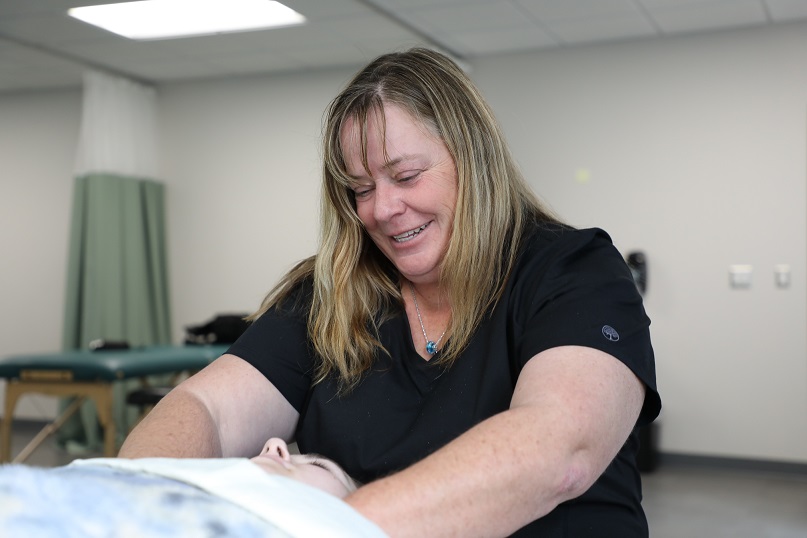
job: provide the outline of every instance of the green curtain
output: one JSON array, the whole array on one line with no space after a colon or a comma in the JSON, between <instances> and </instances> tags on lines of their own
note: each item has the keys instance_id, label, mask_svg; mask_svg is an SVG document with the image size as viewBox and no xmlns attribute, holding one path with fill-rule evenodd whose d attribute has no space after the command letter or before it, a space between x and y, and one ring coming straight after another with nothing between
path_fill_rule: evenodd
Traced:
<instances>
[{"instance_id":1,"label":"green curtain","mask_svg":"<svg viewBox=\"0 0 807 538\"><path fill-rule=\"evenodd\" d=\"M99 339L128 342L132 346L170 344L170 315L168 285L168 269L165 240L164 186L156 181L109 174L90 173L76 178L75 182L68 262L68 277L63 342L64 349L86 349L92 340ZM81 415L60 430L59 440L78 449L97 450L101 445L94 405L90 401L82 406ZM117 382L114 409L114 416L120 441L136 417L137 409L127 409L124 396L137 382Z\"/></svg>"}]
</instances>

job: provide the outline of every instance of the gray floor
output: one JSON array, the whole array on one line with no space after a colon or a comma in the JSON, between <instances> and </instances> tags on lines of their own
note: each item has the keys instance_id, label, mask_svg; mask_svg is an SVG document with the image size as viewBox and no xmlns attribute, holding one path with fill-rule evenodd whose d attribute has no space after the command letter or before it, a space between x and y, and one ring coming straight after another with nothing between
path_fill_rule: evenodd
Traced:
<instances>
[{"instance_id":1,"label":"gray floor","mask_svg":"<svg viewBox=\"0 0 807 538\"><path fill-rule=\"evenodd\" d=\"M807 473L756 471L748 469L729 469L677 463L660 466L657 471L643 475L644 505L653 538L807 538Z\"/></svg>"},{"instance_id":2,"label":"gray floor","mask_svg":"<svg viewBox=\"0 0 807 538\"><path fill-rule=\"evenodd\" d=\"M644 505L650 525L650 537L656 538L807 538L807 473L756 471L748 469L729 469L719 466L697 465L678 462L662 463L657 470L643 475L644 491ZM49 467L68 463L77 457L96 457L102 454L69 454L49 440L32 454L26 464ZM16 422L12 442L12 452L16 455L36 432L35 425Z\"/></svg>"}]
</instances>

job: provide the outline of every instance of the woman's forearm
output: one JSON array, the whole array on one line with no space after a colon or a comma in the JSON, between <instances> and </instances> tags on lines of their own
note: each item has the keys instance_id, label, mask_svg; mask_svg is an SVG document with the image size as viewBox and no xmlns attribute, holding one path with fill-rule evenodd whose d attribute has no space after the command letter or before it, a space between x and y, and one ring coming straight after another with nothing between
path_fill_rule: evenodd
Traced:
<instances>
[{"instance_id":1,"label":"woman's forearm","mask_svg":"<svg viewBox=\"0 0 807 538\"><path fill-rule=\"evenodd\" d=\"M425 459L398 473L369 484L348 497L346 501L393 537L416 536L505 536L552 511L559 503L583 494L605 469L624 443L636 422L644 396L644 387L625 365L604 353L587 348L567 347L548 350L531 359L523 369L517 383L510 409L484 421Z\"/></svg>"},{"instance_id":2,"label":"woman's forearm","mask_svg":"<svg viewBox=\"0 0 807 538\"><path fill-rule=\"evenodd\" d=\"M567 477L568 462L558 460L551 455L558 451L550 438L542 442L521 433L529 430L532 421L527 410L510 410L480 424L431 456L399 473L364 486L345 500L358 511L375 522L392 537L421 536L447 537L452 536L507 536L529 522L551 511L558 503L582 493L576 486L588 487L586 480L574 480ZM547 457L535 458L535 453L542 453ZM580 470L578 479L586 474Z\"/></svg>"}]
</instances>

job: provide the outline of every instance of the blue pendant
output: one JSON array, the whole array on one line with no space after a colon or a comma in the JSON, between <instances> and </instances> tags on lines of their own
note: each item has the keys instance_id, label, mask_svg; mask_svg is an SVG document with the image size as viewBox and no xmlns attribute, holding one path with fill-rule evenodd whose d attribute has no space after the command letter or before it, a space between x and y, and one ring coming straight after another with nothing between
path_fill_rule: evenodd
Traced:
<instances>
[{"instance_id":1,"label":"blue pendant","mask_svg":"<svg viewBox=\"0 0 807 538\"><path fill-rule=\"evenodd\" d=\"M428 341L426 344L426 349L429 354L434 355L438 350L437 348L437 344L433 341Z\"/></svg>"}]
</instances>

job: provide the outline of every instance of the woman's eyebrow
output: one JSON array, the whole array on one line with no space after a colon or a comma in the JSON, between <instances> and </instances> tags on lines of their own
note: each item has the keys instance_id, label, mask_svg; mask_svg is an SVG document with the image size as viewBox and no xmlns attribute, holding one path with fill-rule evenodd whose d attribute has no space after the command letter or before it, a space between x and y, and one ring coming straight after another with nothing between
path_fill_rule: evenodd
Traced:
<instances>
[{"instance_id":1,"label":"woman's eyebrow","mask_svg":"<svg viewBox=\"0 0 807 538\"><path fill-rule=\"evenodd\" d=\"M415 154L404 154L388 161L382 166L388 170L393 168L404 162L414 160L420 157L419 155Z\"/></svg>"},{"instance_id":2,"label":"woman's eyebrow","mask_svg":"<svg viewBox=\"0 0 807 538\"><path fill-rule=\"evenodd\" d=\"M383 164L383 168L388 171L405 162L417 159L420 156L412 154L404 154L393 159L389 160ZM367 176L363 174L361 175L355 175L347 173L347 177L351 179L355 183L359 183L367 179Z\"/></svg>"}]
</instances>

